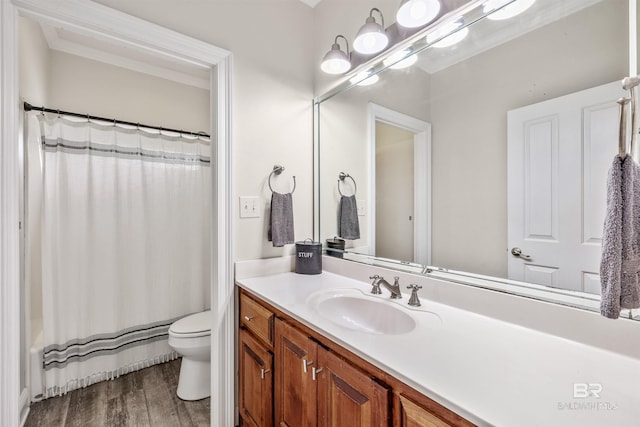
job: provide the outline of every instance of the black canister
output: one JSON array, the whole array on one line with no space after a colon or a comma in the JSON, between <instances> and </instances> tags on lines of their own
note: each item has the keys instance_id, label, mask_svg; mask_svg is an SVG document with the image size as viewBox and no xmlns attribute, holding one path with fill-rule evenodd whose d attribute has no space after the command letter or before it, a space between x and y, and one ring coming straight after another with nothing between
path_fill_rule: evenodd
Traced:
<instances>
[{"instance_id":1,"label":"black canister","mask_svg":"<svg viewBox=\"0 0 640 427\"><path fill-rule=\"evenodd\" d=\"M322 271L322 244L319 242L315 242L309 238L307 240L295 242L296 249L295 272L301 274L320 274Z\"/></svg>"},{"instance_id":2,"label":"black canister","mask_svg":"<svg viewBox=\"0 0 640 427\"><path fill-rule=\"evenodd\" d=\"M326 240L327 244L327 255L335 257L343 258L343 252L345 248L345 240L337 237Z\"/></svg>"}]
</instances>

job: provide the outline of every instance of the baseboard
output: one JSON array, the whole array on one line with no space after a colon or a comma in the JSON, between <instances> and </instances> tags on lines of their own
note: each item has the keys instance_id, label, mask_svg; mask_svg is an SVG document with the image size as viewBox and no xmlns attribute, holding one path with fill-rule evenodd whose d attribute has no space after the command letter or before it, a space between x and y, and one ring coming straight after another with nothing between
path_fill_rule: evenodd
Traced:
<instances>
[{"instance_id":1,"label":"baseboard","mask_svg":"<svg viewBox=\"0 0 640 427\"><path fill-rule=\"evenodd\" d=\"M24 426L25 423L30 410L30 404L28 388L25 387L22 391L20 395L19 402L20 426Z\"/></svg>"}]
</instances>

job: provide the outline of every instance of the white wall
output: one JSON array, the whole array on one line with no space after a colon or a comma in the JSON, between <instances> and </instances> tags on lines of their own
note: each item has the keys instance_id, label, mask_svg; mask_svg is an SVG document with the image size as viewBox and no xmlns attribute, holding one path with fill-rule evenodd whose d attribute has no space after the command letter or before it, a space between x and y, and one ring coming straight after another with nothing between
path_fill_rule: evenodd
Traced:
<instances>
[{"instance_id":1,"label":"white wall","mask_svg":"<svg viewBox=\"0 0 640 427\"><path fill-rule=\"evenodd\" d=\"M81 57L53 50L51 55L49 106L53 108L133 122L192 131L203 131L209 133L209 90L202 89Z\"/></svg>"},{"instance_id":2,"label":"white wall","mask_svg":"<svg viewBox=\"0 0 640 427\"><path fill-rule=\"evenodd\" d=\"M294 219L296 241L312 236L312 180L313 162L312 157L313 39L313 9L296 0L266 1L262 0L208 1L179 2L168 0L99 0L100 3L221 47L233 52L233 111L234 171L233 175L234 195L234 259L239 260L271 257L292 253L292 246L276 249L266 240L268 215L265 210L259 219L238 219L238 196L260 196L265 209L270 197L266 179L275 164L282 164L287 169L275 185L281 192L290 188L292 174L297 178L297 189L294 195Z\"/></svg>"},{"instance_id":3,"label":"white wall","mask_svg":"<svg viewBox=\"0 0 640 427\"><path fill-rule=\"evenodd\" d=\"M48 73L50 66L50 51L39 25L33 21L20 17L19 22L19 60L20 96L33 105L44 105L48 100L49 90Z\"/></svg>"},{"instance_id":4,"label":"white wall","mask_svg":"<svg viewBox=\"0 0 640 427\"><path fill-rule=\"evenodd\" d=\"M25 163L28 185L31 191L27 192L26 230L27 234L26 249L29 262L25 280L29 281L30 333L32 338L41 330L42 322L42 307L40 247L40 202L42 176L40 158L40 145L35 141L30 141L34 143L26 145L27 159ZM38 24L25 18L19 18L19 59L20 97L34 105L47 105L49 97L49 73L51 62L51 54L43 34Z\"/></svg>"},{"instance_id":5,"label":"white wall","mask_svg":"<svg viewBox=\"0 0 640 427\"><path fill-rule=\"evenodd\" d=\"M24 179L28 181L37 191L21 195L27 200L23 201L21 221L25 222L23 228L24 236L24 250L29 256L31 262L27 265L27 260L21 258L25 264L22 281L24 285L21 289L20 362L20 384L21 392L27 385L28 354L27 349L30 345L31 338L40 330L42 322L41 306L40 255L39 249L40 245L40 223L39 218L40 206L41 170L39 166L40 147L38 143L30 144L23 140L23 152L28 160L22 162ZM47 103L49 93L48 74L50 63L50 57L48 47L39 26L33 22L26 19L20 18L19 23L19 57L20 97L34 103ZM27 286L28 282L32 282L31 286ZM23 205L28 205L26 211Z\"/></svg>"}]
</instances>

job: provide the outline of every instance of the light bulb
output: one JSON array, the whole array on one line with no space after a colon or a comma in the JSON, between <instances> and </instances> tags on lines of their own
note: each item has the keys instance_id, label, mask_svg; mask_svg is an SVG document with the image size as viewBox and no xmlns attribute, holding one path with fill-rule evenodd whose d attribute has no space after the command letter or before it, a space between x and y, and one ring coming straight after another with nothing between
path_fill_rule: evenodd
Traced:
<instances>
[{"instance_id":1,"label":"light bulb","mask_svg":"<svg viewBox=\"0 0 640 427\"><path fill-rule=\"evenodd\" d=\"M511 18L529 9L535 2L535 0L516 0L511 3L507 0L490 0L483 4L483 13L488 14L486 18L493 20L502 20Z\"/></svg>"},{"instance_id":2,"label":"light bulb","mask_svg":"<svg viewBox=\"0 0 640 427\"><path fill-rule=\"evenodd\" d=\"M384 28L384 17L378 8L372 8L370 12L370 16L366 19L365 23L359 30L353 42L353 49L362 54L375 54L387 47L389 40ZM382 25L378 24L373 16L373 11L376 11L380 14Z\"/></svg>"},{"instance_id":3,"label":"light bulb","mask_svg":"<svg viewBox=\"0 0 640 427\"><path fill-rule=\"evenodd\" d=\"M347 44L347 53L348 51L348 44L342 35L338 35L331 49L324 57L320 66L322 71L329 74L341 74L346 72L352 67L349 59L349 55L342 50L337 42L339 38L343 38Z\"/></svg>"},{"instance_id":4,"label":"light bulb","mask_svg":"<svg viewBox=\"0 0 640 427\"><path fill-rule=\"evenodd\" d=\"M454 20L441 26L434 31L428 34L426 38L427 43L432 44L433 47L442 48L451 46L461 41L468 35L469 31L468 27L458 29L464 25L464 21L461 17Z\"/></svg>"},{"instance_id":5,"label":"light bulb","mask_svg":"<svg viewBox=\"0 0 640 427\"><path fill-rule=\"evenodd\" d=\"M399 25L408 28L414 28L422 26L433 20L439 13L441 8L440 0L403 0L396 14L396 20Z\"/></svg>"},{"instance_id":6,"label":"light bulb","mask_svg":"<svg viewBox=\"0 0 640 427\"><path fill-rule=\"evenodd\" d=\"M369 70L358 73L355 77L350 79L350 82L359 86L368 86L374 84L379 81L379 76L376 74L374 74Z\"/></svg>"},{"instance_id":7,"label":"light bulb","mask_svg":"<svg viewBox=\"0 0 640 427\"><path fill-rule=\"evenodd\" d=\"M391 69L403 69L409 67L417 62L417 54L410 55L411 51L407 49L395 53L383 61L383 64Z\"/></svg>"}]
</instances>

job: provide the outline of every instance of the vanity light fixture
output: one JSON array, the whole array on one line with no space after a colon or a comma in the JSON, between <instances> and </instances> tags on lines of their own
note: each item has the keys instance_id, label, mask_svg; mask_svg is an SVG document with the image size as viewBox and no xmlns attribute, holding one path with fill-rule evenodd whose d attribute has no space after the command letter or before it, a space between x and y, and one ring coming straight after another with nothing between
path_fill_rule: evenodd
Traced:
<instances>
[{"instance_id":1,"label":"vanity light fixture","mask_svg":"<svg viewBox=\"0 0 640 427\"><path fill-rule=\"evenodd\" d=\"M372 70L367 70L362 72L361 72L355 76L350 79L350 82L359 86L368 86L374 84L380 80L378 74L372 74Z\"/></svg>"},{"instance_id":2,"label":"vanity light fixture","mask_svg":"<svg viewBox=\"0 0 640 427\"><path fill-rule=\"evenodd\" d=\"M364 25L361 27L356 36L353 43L353 48L358 52L364 54L374 54L380 52L388 45L389 39L384 28L384 18L380 10L376 8L371 8L369 17L366 20ZM377 11L380 15L382 24L378 24L373 16L373 11Z\"/></svg>"},{"instance_id":3,"label":"vanity light fixture","mask_svg":"<svg viewBox=\"0 0 640 427\"><path fill-rule=\"evenodd\" d=\"M432 44L433 47L440 48L449 47L458 43L464 39L469 33L469 27L461 28L464 24L464 18L460 17L443 25L427 35L426 39L427 43Z\"/></svg>"},{"instance_id":4,"label":"vanity light fixture","mask_svg":"<svg viewBox=\"0 0 640 427\"><path fill-rule=\"evenodd\" d=\"M342 74L348 71L351 67L349 56L350 55L348 41L343 35L337 35L331 49L324 57L321 64L322 71L329 74ZM345 42L346 46L346 53L342 51L338 43L338 38L342 38Z\"/></svg>"},{"instance_id":5,"label":"vanity light fixture","mask_svg":"<svg viewBox=\"0 0 640 427\"><path fill-rule=\"evenodd\" d=\"M489 0L483 4L483 13L488 14L486 18L493 20L503 20L511 18L523 12L532 6L535 0L516 0L509 4L506 4L511 0Z\"/></svg>"},{"instance_id":6,"label":"vanity light fixture","mask_svg":"<svg viewBox=\"0 0 640 427\"><path fill-rule=\"evenodd\" d=\"M401 0L400 5L396 14L396 20L399 25L408 28L414 28L423 26L434 19L439 13L441 8L441 4L439 0Z\"/></svg>"},{"instance_id":7,"label":"vanity light fixture","mask_svg":"<svg viewBox=\"0 0 640 427\"><path fill-rule=\"evenodd\" d=\"M409 67L417 62L417 55L415 54L411 55L411 51L409 49L405 49L395 53L383 61L384 66L388 67L391 69L403 69Z\"/></svg>"}]
</instances>

